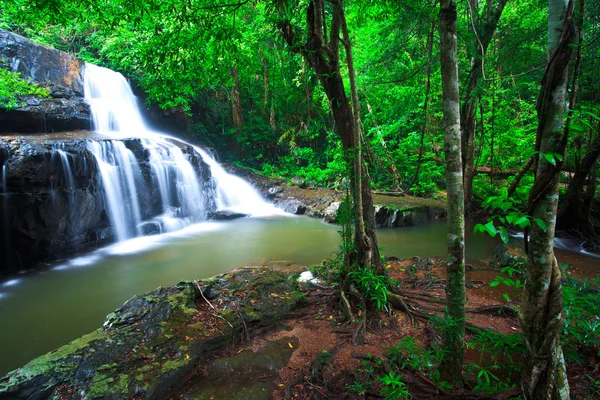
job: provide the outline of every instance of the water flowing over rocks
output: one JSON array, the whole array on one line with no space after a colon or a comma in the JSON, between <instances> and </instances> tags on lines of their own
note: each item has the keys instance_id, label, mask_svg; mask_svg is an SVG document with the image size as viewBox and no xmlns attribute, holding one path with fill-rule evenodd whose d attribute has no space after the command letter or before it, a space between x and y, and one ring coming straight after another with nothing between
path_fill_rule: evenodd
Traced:
<instances>
[{"instance_id":1,"label":"water flowing over rocks","mask_svg":"<svg viewBox=\"0 0 600 400\"><path fill-rule=\"evenodd\" d=\"M51 98L38 98L34 96L27 96L23 99L23 105L11 110L0 109L0 132L8 132L31 133L68 131L80 129L89 129L91 125L91 118L90 107L84 100L83 77L83 62L70 54L45 46L34 43L19 35L0 29L0 67L7 68L13 72L20 72L23 79L30 79L40 86L48 88Z\"/></svg>"},{"instance_id":2,"label":"water flowing over rocks","mask_svg":"<svg viewBox=\"0 0 600 400\"><path fill-rule=\"evenodd\" d=\"M289 185L281 179L265 177L243 168L235 166L227 166L234 174L242 176L256 187L262 191L263 195L273 202L276 206L289 213L307 215L316 218L320 218L329 223L339 223L338 213L345 196L345 192L319 187L310 186L303 188L293 181ZM379 194L374 193L373 196L376 225L379 228L393 228L418 225L428 220L440 219L446 216L446 206L444 201L416 197Z\"/></svg>"},{"instance_id":3,"label":"water flowing over rocks","mask_svg":"<svg viewBox=\"0 0 600 400\"><path fill-rule=\"evenodd\" d=\"M183 281L172 287L157 289L132 298L107 317L103 327L68 344L34 360L0 379L0 399L22 399L35 400L55 398L68 399L122 399L126 398L147 399L162 399L185 382L186 374L199 364L208 364L205 354L243 336L249 338L257 327L269 326L279 317L291 311L303 297L284 274L264 268L243 268L203 281ZM213 362L213 369L219 368Z\"/></svg>"},{"instance_id":4,"label":"water flowing over rocks","mask_svg":"<svg viewBox=\"0 0 600 400\"><path fill-rule=\"evenodd\" d=\"M49 261L117 239L118 230L112 228L110 210L105 193L108 182L103 181L100 166L101 160L89 150L91 145L104 146L114 143L110 138L105 140L81 138L84 133L63 137L54 136L16 137L4 137L0 144L0 166L2 170L1 180L0 223L3 241L0 245L0 259L5 260L1 265L0 273L14 272L42 261ZM137 224L148 233L159 233L168 228L167 213L185 200L178 200L173 192L170 208L166 208L158 186L156 168L145 140L130 138L118 142L132 157L139 174L136 189L140 220ZM192 147L182 145L181 154L188 160L198 182L198 193L202 196L203 206L207 213L215 210L214 186L209 167ZM132 210L127 210L128 204L124 196L117 206L131 215ZM207 216L195 214L191 218L203 219ZM175 185L177 181L173 176L171 184ZM142 224L155 226L143 228Z\"/></svg>"}]
</instances>

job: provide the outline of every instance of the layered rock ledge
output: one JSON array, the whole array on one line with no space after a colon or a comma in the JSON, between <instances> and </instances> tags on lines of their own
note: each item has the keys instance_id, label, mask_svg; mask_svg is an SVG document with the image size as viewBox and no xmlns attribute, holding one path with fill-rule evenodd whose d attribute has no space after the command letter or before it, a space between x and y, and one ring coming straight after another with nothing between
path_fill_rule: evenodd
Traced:
<instances>
[{"instance_id":1,"label":"layered rock ledge","mask_svg":"<svg viewBox=\"0 0 600 400\"><path fill-rule=\"evenodd\" d=\"M207 353L242 337L249 338L255 328L268 326L281 316L291 311L304 296L293 288L292 281L282 273L263 268L246 267L202 281L183 281L169 288L160 288L134 297L106 317L103 327L70 343L34 360L0 379L0 399L121 399L127 398L144 399L161 399L184 383L187 375L194 367L208 363Z\"/></svg>"},{"instance_id":2,"label":"layered rock ledge","mask_svg":"<svg viewBox=\"0 0 600 400\"><path fill-rule=\"evenodd\" d=\"M34 96L25 96L22 100L22 106L9 110L0 108L0 133L14 132L25 133L52 132L67 131L81 129L89 129L91 125L91 117L90 108L84 99L84 87L83 76L84 62L69 54L50 47L37 44L19 35L0 29L0 67L5 68L13 72L19 72L24 79L30 79L40 86L48 89L51 98L38 98Z\"/></svg>"}]
</instances>

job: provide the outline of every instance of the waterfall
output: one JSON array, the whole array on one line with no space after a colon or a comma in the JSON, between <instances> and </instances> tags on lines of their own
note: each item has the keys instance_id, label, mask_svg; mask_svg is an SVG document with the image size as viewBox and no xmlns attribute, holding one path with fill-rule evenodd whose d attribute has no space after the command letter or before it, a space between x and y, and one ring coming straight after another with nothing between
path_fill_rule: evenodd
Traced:
<instances>
[{"instance_id":1,"label":"waterfall","mask_svg":"<svg viewBox=\"0 0 600 400\"><path fill-rule=\"evenodd\" d=\"M96 161L102 181L107 212L114 234L119 241L149 233L157 233L180 229L189 224L206 220L212 210L229 210L244 214L261 216L282 213L265 201L251 185L240 178L228 173L204 150L163 134L149 130L143 119L135 97L126 79L119 73L91 64L85 64L85 97L90 105L96 132L108 136L110 140L88 140L87 148ZM134 156L134 151L121 140L135 137L143 147L143 155ZM209 185L203 184L202 167L197 165L200 158L210 169L213 183ZM147 199L159 204L160 211L152 215L145 209L149 206ZM143 174L140 158L144 158L143 162L148 164L147 173Z\"/></svg>"}]
</instances>

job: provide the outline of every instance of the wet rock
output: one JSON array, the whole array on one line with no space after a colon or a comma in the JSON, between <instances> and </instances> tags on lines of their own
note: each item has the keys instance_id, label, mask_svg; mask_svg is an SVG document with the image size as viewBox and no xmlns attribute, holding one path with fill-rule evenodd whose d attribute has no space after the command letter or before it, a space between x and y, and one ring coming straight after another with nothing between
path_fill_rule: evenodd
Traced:
<instances>
[{"instance_id":1,"label":"wet rock","mask_svg":"<svg viewBox=\"0 0 600 400\"><path fill-rule=\"evenodd\" d=\"M231 220L241 218L248 217L248 214L236 212L231 210L219 210L209 215L209 218L217 220Z\"/></svg>"},{"instance_id":2,"label":"wet rock","mask_svg":"<svg viewBox=\"0 0 600 400\"><path fill-rule=\"evenodd\" d=\"M291 214L300 215L304 214L306 211L306 205L298 199L290 198L289 199L283 200L278 203L277 202L277 206L286 212Z\"/></svg>"},{"instance_id":3,"label":"wet rock","mask_svg":"<svg viewBox=\"0 0 600 400\"><path fill-rule=\"evenodd\" d=\"M106 208L103 184L95 158L87 148L87 139L59 140L33 140L27 137L0 139L0 168L3 172L0 182L0 274L12 273L48 261L99 246L114 238ZM134 153L144 181L137 186L142 220L146 221L140 228L144 234L160 233L160 226L152 219L163 213L159 191L155 189L148 155L139 139L123 139L124 145ZM212 193L212 181L209 168L192 149L184 149L201 179L205 193ZM214 198L207 196L206 204L209 212L215 209ZM62 160L59 151L66 155L69 172Z\"/></svg>"},{"instance_id":4,"label":"wet rock","mask_svg":"<svg viewBox=\"0 0 600 400\"><path fill-rule=\"evenodd\" d=\"M12 110L0 109L0 132L18 132L22 133L37 132L54 132L89 128L91 124L91 115L89 106L84 100L84 92L83 73L84 63L70 54L45 46L34 43L19 35L0 29L0 66L15 72L19 72L24 79L30 79L40 86L48 88L51 98L43 99L32 96L27 96L22 99L23 105Z\"/></svg>"},{"instance_id":5,"label":"wet rock","mask_svg":"<svg viewBox=\"0 0 600 400\"><path fill-rule=\"evenodd\" d=\"M188 383L182 397L197 399L231 399L248 400L271 399L275 388L274 382L278 377L277 371L284 367L298 346L299 340L295 337L285 337L278 340L266 342L258 351L246 350L232 356L219 358L208 363L206 367L207 376L202 376L195 382Z\"/></svg>"},{"instance_id":6,"label":"wet rock","mask_svg":"<svg viewBox=\"0 0 600 400\"><path fill-rule=\"evenodd\" d=\"M244 268L200 282L183 281L173 287L157 289L132 298L107 317L103 327L43 356L36 358L26 365L0 378L0 399L26 399L33 400L50 398L73 399L87 398L94 399L166 399L169 393L194 366L204 358L206 353L225 345L241 335L244 323L251 335L254 325L267 325L276 317L292 310L303 296L293 288L286 275L263 268ZM219 300L216 313L199 294L207 287L219 292Z\"/></svg>"},{"instance_id":7,"label":"wet rock","mask_svg":"<svg viewBox=\"0 0 600 400\"><path fill-rule=\"evenodd\" d=\"M306 186L306 181L303 177L297 176L296 176L291 179L291 181L292 185L297 186L301 188L305 188Z\"/></svg>"},{"instance_id":8,"label":"wet rock","mask_svg":"<svg viewBox=\"0 0 600 400\"><path fill-rule=\"evenodd\" d=\"M267 190L267 199L271 200L273 199L283 192L283 188L279 187L272 187Z\"/></svg>"},{"instance_id":9,"label":"wet rock","mask_svg":"<svg viewBox=\"0 0 600 400\"><path fill-rule=\"evenodd\" d=\"M324 221L329 223L333 223L337 222L337 213L340 207L341 203L342 202L333 202L325 209L323 217Z\"/></svg>"},{"instance_id":10,"label":"wet rock","mask_svg":"<svg viewBox=\"0 0 600 400\"><path fill-rule=\"evenodd\" d=\"M446 215L446 211L443 208L426 206L410 207L399 209L390 206L376 205L375 208L375 215L376 225L378 228L385 227L395 227L414 226L422 223L427 220L438 219Z\"/></svg>"}]
</instances>

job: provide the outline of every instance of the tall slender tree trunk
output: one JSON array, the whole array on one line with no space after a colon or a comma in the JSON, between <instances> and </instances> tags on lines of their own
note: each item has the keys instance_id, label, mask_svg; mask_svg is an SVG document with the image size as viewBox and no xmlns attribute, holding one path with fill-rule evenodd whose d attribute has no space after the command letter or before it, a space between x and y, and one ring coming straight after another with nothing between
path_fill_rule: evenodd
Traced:
<instances>
[{"instance_id":1,"label":"tall slender tree trunk","mask_svg":"<svg viewBox=\"0 0 600 400\"><path fill-rule=\"evenodd\" d=\"M433 49L433 38L436 23L434 18L432 17L431 25L427 40L428 58L428 62L426 66L426 87L423 108L423 122L421 132L419 150L418 158L414 176L405 190L409 191L413 184L418 182L424 147L424 140L428 125L428 117L429 97L431 85L431 69Z\"/></svg>"},{"instance_id":2,"label":"tall slender tree trunk","mask_svg":"<svg viewBox=\"0 0 600 400\"><path fill-rule=\"evenodd\" d=\"M444 148L446 160L446 181L448 216L448 235L447 278L446 289L448 325L444 333L442 346L445 352L440 366L442 377L456 387L462 387L462 366L464 359L465 305L465 285L464 198L462 166L458 75L456 22L457 14L455 0L442 0L440 7L440 51L443 98Z\"/></svg>"},{"instance_id":3,"label":"tall slender tree trunk","mask_svg":"<svg viewBox=\"0 0 600 400\"><path fill-rule=\"evenodd\" d=\"M496 6L493 0L487 0L484 12L484 19L480 18L476 0L468 0L471 8L471 15L476 37L474 42L474 46L476 50L475 56L471 59L471 66L469 74L468 83L461 109L462 153L464 180L465 201L467 209L470 209L473 197L472 189L475 172L474 159L475 137L475 127L477 104L477 91L483 72L484 67L483 62L484 58L505 6L508 0L500 0Z\"/></svg>"},{"instance_id":4,"label":"tall slender tree trunk","mask_svg":"<svg viewBox=\"0 0 600 400\"><path fill-rule=\"evenodd\" d=\"M243 117L240 91L241 93L241 88L238 76L238 72L237 67L233 67L230 72L232 77L234 81L234 85L231 92L232 116L235 128L242 128L243 124Z\"/></svg>"},{"instance_id":5,"label":"tall slender tree trunk","mask_svg":"<svg viewBox=\"0 0 600 400\"><path fill-rule=\"evenodd\" d=\"M282 20L279 24L280 32L292 51L301 54L315 72L330 103L337 131L340 136L347 161L351 162L360 143L355 140L359 137L355 133L355 119L346 94L340 70L339 51L339 40L344 18L342 3L338 0L329 1L334 7L329 32L329 37L325 31L326 26L324 0L310 0L307 9L307 23L308 33L305 43L301 43L295 35L295 31L289 20ZM350 255L351 259L361 265L369 267L373 266L376 271L383 271L383 264L380 257L375 232L375 221L372 197L367 175L363 173L366 169L362 163L358 166L353 162L354 174L362 175L360 188L353 188L360 191L362 199L362 213L364 228L364 237L368 239L355 241L356 253Z\"/></svg>"},{"instance_id":6,"label":"tall slender tree trunk","mask_svg":"<svg viewBox=\"0 0 600 400\"><path fill-rule=\"evenodd\" d=\"M548 162L545 157L538 157L535 181L529 197L528 214L543 221L545 230L537 224L533 224L529 233L527 278L521 307L522 327L528 350L524 376L522 382L522 395L527 399L569 399L569 393L564 356L561 348L559 335L564 323L561 277L561 273L553 251L553 244L558 198L558 189L560 174L563 162L557 160L554 165ZM567 138L564 132L564 121L568 76L568 66L572 52L571 46L574 38L572 15L573 4L564 0L549 0L548 33L547 53L548 61L537 103L538 123L536 144L537 150L545 154L556 153L565 157Z\"/></svg>"},{"instance_id":7,"label":"tall slender tree trunk","mask_svg":"<svg viewBox=\"0 0 600 400\"><path fill-rule=\"evenodd\" d=\"M353 61L351 43L347 24L343 10L342 0L339 0L339 9L343 39L350 83L353 114L354 116L354 168L355 192L354 196L355 206L355 243L364 243L360 246L370 250L373 247L366 232L364 213L363 198L366 194L365 191L370 192L369 182L367 178L362 155L360 106L356 83L356 74ZM368 266L374 265L371 251L361 253L360 264ZM376 273L382 276L385 272L381 262Z\"/></svg>"}]
</instances>

